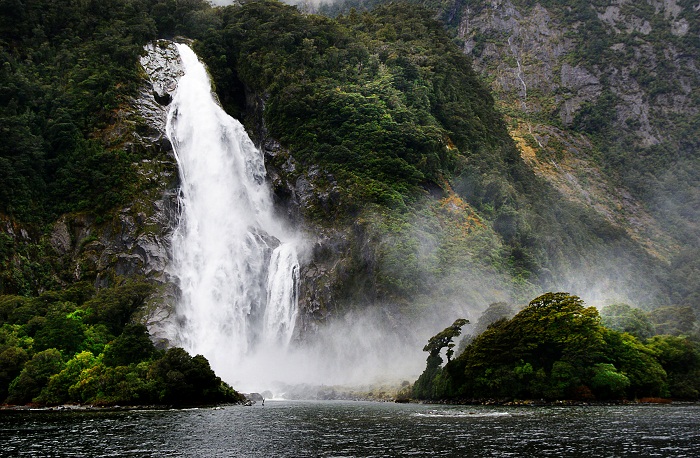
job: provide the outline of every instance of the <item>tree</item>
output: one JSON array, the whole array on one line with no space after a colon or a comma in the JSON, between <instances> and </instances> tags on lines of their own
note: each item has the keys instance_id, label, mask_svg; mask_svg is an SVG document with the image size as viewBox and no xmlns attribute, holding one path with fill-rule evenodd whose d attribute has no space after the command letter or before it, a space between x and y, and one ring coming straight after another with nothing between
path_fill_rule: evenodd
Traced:
<instances>
[{"instance_id":1,"label":"tree","mask_svg":"<svg viewBox=\"0 0 700 458\"><path fill-rule=\"evenodd\" d=\"M667 381L670 396L674 398L693 400L700 400L700 345L689 338L667 335L653 336L647 341L646 346L660 363L667 374Z\"/></svg>"},{"instance_id":2,"label":"tree","mask_svg":"<svg viewBox=\"0 0 700 458\"><path fill-rule=\"evenodd\" d=\"M64 365L61 353L55 349L48 349L34 355L32 359L26 363L24 367L20 373L10 385L9 390L8 402L14 404L25 404L31 402L37 396L48 381L51 376L61 371Z\"/></svg>"},{"instance_id":3,"label":"tree","mask_svg":"<svg viewBox=\"0 0 700 458\"><path fill-rule=\"evenodd\" d=\"M205 403L232 402L238 402L242 399L240 395L223 382L215 374L204 356L198 355L192 358L184 349L175 347L168 350L162 358L154 363L151 370L151 376L155 378L160 387L159 402L177 405L193 405Z\"/></svg>"},{"instance_id":4,"label":"tree","mask_svg":"<svg viewBox=\"0 0 700 458\"><path fill-rule=\"evenodd\" d=\"M495 302L490 304L481 314L476 324L469 334L465 335L460 341L457 350L458 355L462 353L466 347L474 338L482 333L493 323L504 318L509 319L516 313L515 307L505 302Z\"/></svg>"},{"instance_id":5,"label":"tree","mask_svg":"<svg viewBox=\"0 0 700 458\"><path fill-rule=\"evenodd\" d=\"M652 351L643 344L635 337L629 334L608 330L603 334L606 344L605 359L612 364L629 379L629 385L627 393L630 398L668 395L666 383L667 375L660 363L655 359Z\"/></svg>"},{"instance_id":6,"label":"tree","mask_svg":"<svg viewBox=\"0 0 700 458\"><path fill-rule=\"evenodd\" d=\"M453 324L434 336L430 338L423 351L429 352L430 356L433 357L438 356L440 352L443 348L448 347L447 357L449 362L452 355L453 339L457 337L461 334L461 329L465 324L469 323L469 320L463 319L457 319Z\"/></svg>"},{"instance_id":7,"label":"tree","mask_svg":"<svg viewBox=\"0 0 700 458\"><path fill-rule=\"evenodd\" d=\"M469 322L467 319L457 319L453 324L429 339L428 344L424 346L423 351L430 352L427 359L426 368L414 385L414 396L418 398L425 398L430 399L439 398L449 393L449 379L442 377L442 373L441 366L443 361L440 355L441 350L447 346L447 351L448 363L451 359L454 345L453 339L459 336L461 332L461 328Z\"/></svg>"},{"instance_id":8,"label":"tree","mask_svg":"<svg viewBox=\"0 0 700 458\"><path fill-rule=\"evenodd\" d=\"M533 363L538 368L542 366L548 373L555 362L560 360L567 361L580 365L589 363L600 357L604 345L598 312L595 307L584 307L584 303L579 297L562 292L554 293L550 292L540 296L532 301L508 323L508 332L518 336L518 342L511 351L514 358L524 358L524 354L534 359Z\"/></svg>"},{"instance_id":9,"label":"tree","mask_svg":"<svg viewBox=\"0 0 700 458\"><path fill-rule=\"evenodd\" d=\"M8 394L8 389L10 384L20 373L24 365L29 358L26 352L22 347L11 346L4 349L0 354L0 401L5 399Z\"/></svg>"},{"instance_id":10,"label":"tree","mask_svg":"<svg viewBox=\"0 0 700 458\"><path fill-rule=\"evenodd\" d=\"M103 359L104 364L108 366L126 366L133 363L137 363L148 359L153 356L156 350L150 339L148 330L144 324L129 324L125 326L123 332L113 341L105 347Z\"/></svg>"},{"instance_id":11,"label":"tree","mask_svg":"<svg viewBox=\"0 0 700 458\"><path fill-rule=\"evenodd\" d=\"M690 335L697 331L697 316L691 307L687 306L681 307L669 306L658 308L650 312L649 317L651 321L655 326L656 334L677 335Z\"/></svg>"},{"instance_id":12,"label":"tree","mask_svg":"<svg viewBox=\"0 0 700 458\"><path fill-rule=\"evenodd\" d=\"M36 401L42 404L54 405L66 402L81 402L80 398L71 396L70 388L77 383L82 372L96 365L98 362L97 358L89 351L85 351L75 355L72 359L68 361L63 369L58 373L51 376L45 388L43 388Z\"/></svg>"},{"instance_id":13,"label":"tree","mask_svg":"<svg viewBox=\"0 0 700 458\"><path fill-rule=\"evenodd\" d=\"M81 350L86 350L92 352L96 357L104 351L105 347L110 341L114 340L114 336L109 331L107 327L103 324L96 324L87 326L84 333L85 338L81 345Z\"/></svg>"},{"instance_id":14,"label":"tree","mask_svg":"<svg viewBox=\"0 0 700 458\"><path fill-rule=\"evenodd\" d=\"M495 302L490 304L482 313L479 318L473 331L474 335L479 335L492 323L504 318L510 319L515 315L516 311L514 306L505 302Z\"/></svg>"},{"instance_id":15,"label":"tree","mask_svg":"<svg viewBox=\"0 0 700 458\"><path fill-rule=\"evenodd\" d=\"M618 304L612 304L605 307L600 311L601 319L601 323L608 328L621 332L626 332L635 336L640 339L645 339L654 335L654 326L645 312L638 308L634 308L627 304L622 303Z\"/></svg>"},{"instance_id":16,"label":"tree","mask_svg":"<svg viewBox=\"0 0 700 458\"><path fill-rule=\"evenodd\" d=\"M439 351L448 343L450 328L435 336L425 350L432 351L428 366L414 388L414 394L425 398L446 397L477 398L534 398L557 399L590 395L590 385L594 376L600 372L597 382L603 396L612 395L606 391L612 385L615 395L619 395L622 381L608 366L596 372L594 368L596 364L614 364L636 389L652 393L663 381L662 373L654 371L646 378L636 370L640 362L648 363L653 368L654 361L647 361L648 353L636 348L631 354L609 354L606 332L620 334L601 327L597 310L593 307L586 307L580 298L566 293L543 293L511 319L504 318L493 323L474 339L458 357L440 368ZM626 345L641 345L634 337L624 334L632 340ZM621 384L613 385L615 379ZM623 366L631 375L624 372Z\"/></svg>"},{"instance_id":17,"label":"tree","mask_svg":"<svg viewBox=\"0 0 700 458\"><path fill-rule=\"evenodd\" d=\"M591 387L599 399L617 399L625 397L627 388L630 386L630 381L627 376L617 371L613 364L603 363L598 363L593 368L594 375L590 381Z\"/></svg>"},{"instance_id":18,"label":"tree","mask_svg":"<svg viewBox=\"0 0 700 458\"><path fill-rule=\"evenodd\" d=\"M153 290L153 286L147 283L133 280L131 280L113 288L104 289L95 297L85 303L84 308L89 312L86 318L87 323L95 324L100 323L108 326L110 332L114 335L120 335L124 327L130 320L132 315L139 307L143 305L146 299Z\"/></svg>"},{"instance_id":19,"label":"tree","mask_svg":"<svg viewBox=\"0 0 700 458\"><path fill-rule=\"evenodd\" d=\"M52 306L46 316L42 326L37 331L34 337L36 350L43 350L51 348L59 349L68 359L78 351L85 337L84 334L85 327L82 322L81 313L75 313L76 304L69 303L59 303Z\"/></svg>"}]
</instances>

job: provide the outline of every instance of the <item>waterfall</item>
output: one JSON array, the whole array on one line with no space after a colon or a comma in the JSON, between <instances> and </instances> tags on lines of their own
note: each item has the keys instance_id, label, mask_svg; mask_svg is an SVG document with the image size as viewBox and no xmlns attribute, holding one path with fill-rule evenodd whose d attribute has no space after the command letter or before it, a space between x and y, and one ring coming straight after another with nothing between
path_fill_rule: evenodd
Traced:
<instances>
[{"instance_id":1,"label":"waterfall","mask_svg":"<svg viewBox=\"0 0 700 458\"><path fill-rule=\"evenodd\" d=\"M264 334L270 343L280 343L285 344L291 340L297 315L297 306L299 270L295 247L290 244L282 244L272 253L267 287L268 297L264 318Z\"/></svg>"},{"instance_id":2,"label":"waterfall","mask_svg":"<svg viewBox=\"0 0 700 458\"><path fill-rule=\"evenodd\" d=\"M254 145L239 122L226 114L213 97L207 72L192 50L184 44L177 44L185 72L179 81L168 116L166 131L173 146L181 177L180 219L173 236L173 273L179 284L181 293L173 324L173 343L182 347L192 354L201 354L208 358L214 370L229 382L237 381L244 377L238 369L261 353L285 351L291 341L298 312L299 263L294 239L274 217L271 191L267 183L263 155Z\"/></svg>"}]
</instances>

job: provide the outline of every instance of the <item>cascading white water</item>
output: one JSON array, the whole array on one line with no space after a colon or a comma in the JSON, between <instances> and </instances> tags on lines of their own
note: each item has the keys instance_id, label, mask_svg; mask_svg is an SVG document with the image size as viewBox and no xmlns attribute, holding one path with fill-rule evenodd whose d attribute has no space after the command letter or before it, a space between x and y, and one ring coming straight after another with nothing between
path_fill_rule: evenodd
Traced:
<instances>
[{"instance_id":1,"label":"cascading white water","mask_svg":"<svg viewBox=\"0 0 700 458\"><path fill-rule=\"evenodd\" d=\"M288 243L279 246L273 253L270 262L270 269L268 276L267 291L268 295L267 306L265 310L263 330L268 343L275 344L281 343L285 344L291 340L298 312L297 306L299 274L299 267L295 247Z\"/></svg>"},{"instance_id":2,"label":"cascading white water","mask_svg":"<svg viewBox=\"0 0 700 458\"><path fill-rule=\"evenodd\" d=\"M229 381L238 381L246 376L235 370L246 360L254 359L256 354L284 351L292 337L298 312L299 265L294 240L274 218L271 192L267 184L263 156L254 145L239 122L226 114L213 98L206 69L187 45L177 44L186 74L180 78L167 120L167 133L175 151L181 178L181 217L173 238L173 269L181 290L174 327L174 342L194 354L202 354L208 358L214 370Z\"/></svg>"}]
</instances>

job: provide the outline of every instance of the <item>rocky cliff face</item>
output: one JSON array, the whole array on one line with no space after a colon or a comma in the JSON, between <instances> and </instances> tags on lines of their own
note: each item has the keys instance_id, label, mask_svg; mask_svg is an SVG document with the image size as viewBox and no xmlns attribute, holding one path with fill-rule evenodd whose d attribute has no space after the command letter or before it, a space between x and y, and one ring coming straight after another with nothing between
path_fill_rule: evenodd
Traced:
<instances>
[{"instance_id":1,"label":"rocky cliff face","mask_svg":"<svg viewBox=\"0 0 700 458\"><path fill-rule=\"evenodd\" d=\"M129 206L118 209L102 220L88 214L66 214L54 223L48 238L48 244L55 257L61 284L84 280L92 281L97 288L111 285L125 278L141 278L158 286L142 317L157 338L160 322L169 315L176 292L168 273L170 253L170 235L177 218L177 168L165 130L167 108L176 85L176 79L182 72L177 51L172 42L161 41L147 46L141 61L145 73L137 97L120 109L113 124L101 133L103 142L136 152L141 161L132 165L139 172L138 197Z\"/></svg>"},{"instance_id":2,"label":"rocky cliff face","mask_svg":"<svg viewBox=\"0 0 700 458\"><path fill-rule=\"evenodd\" d=\"M46 243L55 263L59 286L85 280L93 282L97 288L111 285L125 278L143 279L157 286L156 291L136 317L148 326L153 339L167 346L168 322L178 295L177 287L169 274L171 233L178 219L178 178L177 165L165 131L168 109L179 78L183 73L178 52L173 42L161 40L147 46L141 60L144 73L138 96L120 110L113 125L102 133L104 142L135 151L142 160L132 165L139 171L139 197L126 207L115 210L108 218L100 220L88 214L66 214L54 223ZM303 311L299 318L296 339L317 329L318 324L344 307L342 303L374 289L363 284L372 278L373 253L365 227L361 223L348 228L330 225L325 227L309 226L309 213L322 212L331 216L341 203L335 178L317 167L301 169L290 154L268 135L260 120L251 131L265 154L268 177L275 193L277 207L290 223L301 229L307 240L307 248L303 254L299 303ZM249 111L262 119L263 99L249 94ZM35 240L24 229L11 227L16 239Z\"/></svg>"},{"instance_id":3,"label":"rocky cliff face","mask_svg":"<svg viewBox=\"0 0 700 458\"><path fill-rule=\"evenodd\" d=\"M269 136L262 120L264 106L263 97L248 94L248 118L256 120L250 124L252 137L256 139L265 156L267 172L280 212L285 214L286 219L301 231L307 243L301 255L301 267L299 291L299 304L302 311L297 324L296 338L301 339L318 330L318 325L334 314L338 314L354 301L369 303L376 301L379 295L373 282L376 260L375 248L370 242L372 237L366 224L358 222L350 226L334 223L334 216L343 204L335 177L315 165L304 169L298 165L293 156L274 139ZM317 224L327 220L327 224Z\"/></svg>"},{"instance_id":4,"label":"rocky cliff face","mask_svg":"<svg viewBox=\"0 0 700 458\"><path fill-rule=\"evenodd\" d=\"M7 217L0 217L0 244L9 263L0 276L1 290L31 295L47 289L59 289L78 281L92 282L97 288L110 286L129 278L144 279L160 286L161 293L167 295L169 281L167 271L169 252L169 235L176 217L176 200L177 170L165 132L167 106L179 68L176 49L170 43L160 42L147 48L142 59L144 70L137 96L132 100L124 102L113 113L109 124L92 134L105 148L118 154L122 151L140 160L130 165L136 172L136 198L129 205L98 216L87 212L64 214L43 233L35 227L25 226Z\"/></svg>"},{"instance_id":5,"label":"rocky cliff face","mask_svg":"<svg viewBox=\"0 0 700 458\"><path fill-rule=\"evenodd\" d=\"M139 121L134 133L134 144L141 148L152 149L166 169L152 171L152 160L144 160L139 166L144 169L143 174L153 185L152 190L128 208L122 209L114 223L120 229L102 228L96 246L89 251L82 250L80 258L95 251L98 282L105 282L110 275L142 276L160 285L139 317L148 326L153 338L167 344L167 323L177 296L177 287L169 276L170 236L177 219L177 169L165 131L167 112L179 78L183 73L177 50L172 42L162 40L147 46L141 63L147 76L131 108ZM262 120L264 97L247 93L248 117L253 120L250 134L264 153L268 176L280 214L303 234L307 242L301 257L301 278L299 294L300 314L295 338L300 339L318 329L318 324L342 309L346 302L357 298L357 294L374 294L371 285L363 284L371 281L374 255L365 226L358 224L348 227L330 224L323 227L312 225L312 214L322 212L330 217L342 203L334 177L317 167L301 168L287 150L269 136ZM152 198L152 213L141 211L134 215L133 209L147 205ZM55 232L61 232L62 226L60 221Z\"/></svg>"},{"instance_id":6,"label":"rocky cliff face","mask_svg":"<svg viewBox=\"0 0 700 458\"><path fill-rule=\"evenodd\" d=\"M643 5L623 0L595 3L578 15L568 5L545 1L531 6L516 0L498 0L491 2L466 2L457 34L464 40L464 52L474 57L474 66L494 80L491 85L503 100L518 101L525 113L556 113L564 126L571 126L577 113L585 103L595 103L607 89L619 98L615 111L609 113L620 127L630 123L640 145L655 144L669 138L659 125L659 120L672 114L697 114L697 107L693 102L694 89L700 75L695 55L685 52L691 34L697 34L698 30L691 30L687 17L695 15L696 7L675 0L639 2ZM668 85L667 89L655 86Z\"/></svg>"},{"instance_id":7,"label":"rocky cliff face","mask_svg":"<svg viewBox=\"0 0 700 458\"><path fill-rule=\"evenodd\" d=\"M668 145L678 145L680 133L677 120L698 117L697 90L700 80L697 52L688 52L688 40L697 40L698 29L688 21L696 13L694 5L674 0L639 2L620 0L580 5L544 1L533 4L516 0L496 0L489 2L466 1L456 24L465 52L473 58L474 65L489 81L510 123L511 136L519 143L523 157L538 175L546 179L568 199L593 209L608 221L623 229L653 256L667 262L678 253L678 243L669 234L662 215L650 209L655 203L643 199L631 183L637 177L625 177L634 164L627 165L627 170L616 170L610 159L601 156L600 144L620 144L620 148L648 149ZM596 138L601 132L606 138Z\"/></svg>"}]
</instances>

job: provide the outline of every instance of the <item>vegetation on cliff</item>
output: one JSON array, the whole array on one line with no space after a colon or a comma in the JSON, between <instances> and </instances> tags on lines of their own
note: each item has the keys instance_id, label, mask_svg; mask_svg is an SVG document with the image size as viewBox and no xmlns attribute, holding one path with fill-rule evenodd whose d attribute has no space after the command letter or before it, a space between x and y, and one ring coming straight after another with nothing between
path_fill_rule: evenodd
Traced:
<instances>
[{"instance_id":1,"label":"vegetation on cliff","mask_svg":"<svg viewBox=\"0 0 700 458\"><path fill-rule=\"evenodd\" d=\"M608 275L607 264L611 256L622 260L629 270L624 277L645 293L648 307L667 302L666 279L660 264L628 236L588 207L568 202L526 166L483 82L474 74L468 60L429 11L403 3L386 4L366 13L349 12L334 19L301 14L294 8L274 2L261 1L223 9L216 30L210 29L194 44L212 72L220 98L227 109L244 117L250 130L262 138L277 138L290 153L270 156L269 165L293 186L299 176L315 175L315 187L328 195L325 201L309 200L301 209L309 222L325 226L383 219L386 229L368 236L378 240L401 238L370 265L363 283L377 286L380 299L406 301L415 297L414 290L431 291L452 289L442 284L452 270L441 258L441 250L461 253L456 263L471 263L466 272L495 270L510 277L510 284L518 289L528 283L549 285L566 282L572 271L585 271L582 275ZM438 201L474 217L467 233L481 232L481 237L453 237L447 223L426 215L424 201ZM406 270L383 268L395 257L408 264ZM423 235L423 226L431 226L426 242ZM426 256L426 245L440 247Z\"/></svg>"},{"instance_id":2,"label":"vegetation on cliff","mask_svg":"<svg viewBox=\"0 0 700 458\"><path fill-rule=\"evenodd\" d=\"M64 287L75 277L72 268L62 265L49 241L52 225L61 215L82 213L96 223L108 221L117 210L133 203L136 197L155 185L141 174L141 164L164 153L157 148L146 148L135 139L144 125L127 111L143 79L138 60L147 42L165 34L173 33L185 17L207 6L204 2L189 2L185 12L176 7L165 0L119 0L105 4L95 1L67 1L59 3L40 0L29 2L2 2L0 18L0 130L5 140L0 147L0 294L35 295L39 292ZM91 280L95 273L87 273L81 280Z\"/></svg>"},{"instance_id":3,"label":"vegetation on cliff","mask_svg":"<svg viewBox=\"0 0 700 458\"><path fill-rule=\"evenodd\" d=\"M3 17L3 128L12 138L0 153L4 181L0 183L0 212L23 224L34 223L38 229L64 212L87 211L101 217L129 202L138 191L135 165L149 153L135 149L119 132L104 133L117 122L122 104L137 91L138 56L147 40L180 34L196 39L195 48L208 65L221 100L228 112L245 117L253 136L278 139L292 154L270 157L268 165L281 173L290 182L315 172L314 186L328 194L328 202L311 201L301 209L309 221L322 224L348 222L377 205L400 215L387 220L403 222L389 231L401 233L406 221L415 227L422 209L414 204L427 197L457 197L499 240L496 247L481 247L498 254L478 263L511 275L515 282L561 282L567 270L604 264L611 250L634 267L627 277L646 280L650 306L666 303L668 278L660 273L659 265L619 229L586 208L566 202L524 164L487 89L470 67L470 62L428 10L399 3L380 6L371 12L352 12L334 19L300 13L296 8L272 1L248 2L238 6L212 8L204 1L122 0L100 8L93 2L68 2L60 13L49 4L19 5ZM2 242L3 292L27 294L59 286L35 269L15 269L12 264L37 262L45 266L51 250L22 245L16 236ZM418 269L409 284L430 276L431 271ZM402 253L412 258L421 255L419 245ZM437 244L455 242L442 231ZM390 277L391 272L376 272L374 281ZM407 283L399 279L389 279L390 283Z\"/></svg>"},{"instance_id":4,"label":"vegetation on cliff","mask_svg":"<svg viewBox=\"0 0 700 458\"><path fill-rule=\"evenodd\" d=\"M392 5L362 15L352 14L333 20L318 16L304 16L295 8L275 2L261 1L228 8L223 13L219 32L204 35L197 49L207 62L216 82L218 92L229 112L245 112L247 107L241 106L240 92L245 88L263 99L265 125L271 136L290 149L293 158L304 167L321 166L339 181L343 203L322 217L354 214L367 203L376 203L397 209L404 208L418 197L423 189L439 189L455 171L465 169L458 162L487 163L492 174L507 174L518 167L515 148L507 149L508 136L487 89L476 79L466 58L451 42L440 24L425 10Z\"/></svg>"},{"instance_id":5,"label":"vegetation on cliff","mask_svg":"<svg viewBox=\"0 0 700 458\"><path fill-rule=\"evenodd\" d=\"M560 199L579 202L633 238L653 256L671 263L662 276L646 269L629 275L641 279L633 287L637 290L658 290L656 301L698 308L699 282L691 272L697 269L699 180L696 133L699 127L698 96L699 28L693 4L683 1L652 2L593 1L589 2L504 0L499 2L410 0L435 12L492 90L498 105L529 166L561 192ZM385 4L387 0L348 0L322 5L319 11L332 16L367 10ZM560 249L550 244L528 251L554 272L573 268ZM555 225L554 239L592 240L599 236L584 229L568 227L561 231ZM583 264L602 265L606 259L585 260L600 248L589 242L587 247L567 247L564 252L583 260ZM649 263L643 256L632 256L618 265ZM534 221L519 207L518 215L532 227ZM539 217L548 214L547 205L533 212Z\"/></svg>"},{"instance_id":6,"label":"vegetation on cliff","mask_svg":"<svg viewBox=\"0 0 700 458\"><path fill-rule=\"evenodd\" d=\"M64 290L47 292L33 298L17 296L0 296L0 403L54 405L68 403L103 405L196 405L243 401L242 397L213 373L206 358L200 355L192 357L179 347L162 351L155 348L144 325L133 323L132 316L142 305L154 287L146 283L131 280L112 288L97 292L87 283L77 283Z\"/></svg>"},{"instance_id":7,"label":"vegetation on cliff","mask_svg":"<svg viewBox=\"0 0 700 458\"><path fill-rule=\"evenodd\" d=\"M639 337L624 331L633 331L644 335L653 329L652 322L628 306L611 306L604 310L604 322L613 323L612 327L622 327L624 332L603 326L597 308L586 306L578 297L563 293L546 293L532 301L512 318L498 318L471 341L461 353L442 367L441 349L429 344L424 350L429 352L426 369L414 385L413 394L415 398L435 400L533 399L556 400L569 399L582 401L666 397L695 400L700 399L700 346L696 336L669 334ZM436 336L453 335L456 323Z\"/></svg>"}]
</instances>

